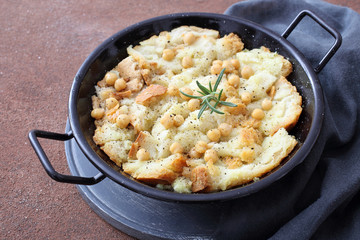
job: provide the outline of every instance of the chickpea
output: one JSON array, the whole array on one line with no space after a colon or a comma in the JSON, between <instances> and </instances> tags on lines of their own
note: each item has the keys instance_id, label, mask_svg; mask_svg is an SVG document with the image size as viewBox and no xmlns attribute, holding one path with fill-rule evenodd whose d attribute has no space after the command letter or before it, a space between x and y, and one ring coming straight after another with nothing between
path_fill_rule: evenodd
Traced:
<instances>
[{"instance_id":1,"label":"chickpea","mask_svg":"<svg viewBox=\"0 0 360 240\"><path fill-rule=\"evenodd\" d=\"M183 37L183 39L184 43L190 45L196 41L196 36L191 32L187 32Z\"/></svg>"},{"instance_id":2,"label":"chickpea","mask_svg":"<svg viewBox=\"0 0 360 240\"><path fill-rule=\"evenodd\" d=\"M170 85L169 86L167 90L167 93L172 96L175 96L179 94L179 90L176 86Z\"/></svg>"},{"instance_id":3,"label":"chickpea","mask_svg":"<svg viewBox=\"0 0 360 240\"><path fill-rule=\"evenodd\" d=\"M272 102L269 98L265 98L262 102L262 105L261 103L263 110L267 111L271 109L272 107Z\"/></svg>"},{"instance_id":4,"label":"chickpea","mask_svg":"<svg viewBox=\"0 0 360 240\"><path fill-rule=\"evenodd\" d=\"M96 108L92 110L91 113L91 117L92 117L97 120L101 119L104 115L105 113L104 109L100 108Z\"/></svg>"},{"instance_id":5,"label":"chickpea","mask_svg":"<svg viewBox=\"0 0 360 240\"><path fill-rule=\"evenodd\" d=\"M222 61L218 59L216 61L215 59L212 63L213 67L214 65L218 65L222 66Z\"/></svg>"},{"instance_id":6,"label":"chickpea","mask_svg":"<svg viewBox=\"0 0 360 240\"><path fill-rule=\"evenodd\" d=\"M202 141L198 141L195 146L195 150L199 153L205 153L206 149L207 151L208 146L206 142Z\"/></svg>"},{"instance_id":7,"label":"chickpea","mask_svg":"<svg viewBox=\"0 0 360 240\"><path fill-rule=\"evenodd\" d=\"M182 66L185 68L189 68L193 66L194 64L193 59L189 56L185 56L184 58L183 56L182 62Z\"/></svg>"},{"instance_id":8,"label":"chickpea","mask_svg":"<svg viewBox=\"0 0 360 240\"><path fill-rule=\"evenodd\" d=\"M231 85L236 88L240 85L240 77L234 74L231 74L228 79L228 83Z\"/></svg>"},{"instance_id":9,"label":"chickpea","mask_svg":"<svg viewBox=\"0 0 360 240\"><path fill-rule=\"evenodd\" d=\"M207 150L206 150L204 155L204 159L206 162L210 162L214 163L218 160L218 156L217 152L213 149L209 149Z\"/></svg>"},{"instance_id":10,"label":"chickpea","mask_svg":"<svg viewBox=\"0 0 360 240\"><path fill-rule=\"evenodd\" d=\"M248 104L250 103L252 99L252 95L248 92L243 92L240 97L242 102L247 105Z\"/></svg>"},{"instance_id":11,"label":"chickpea","mask_svg":"<svg viewBox=\"0 0 360 240\"><path fill-rule=\"evenodd\" d=\"M196 151L195 148L196 147L194 147L190 149L189 154L190 157L196 159L200 158L202 154Z\"/></svg>"},{"instance_id":12,"label":"chickpea","mask_svg":"<svg viewBox=\"0 0 360 240\"><path fill-rule=\"evenodd\" d=\"M240 63L238 59L231 59L230 61L233 66L235 69L239 69L240 67Z\"/></svg>"},{"instance_id":13,"label":"chickpea","mask_svg":"<svg viewBox=\"0 0 360 240\"><path fill-rule=\"evenodd\" d=\"M214 60L212 63L212 65L218 65L222 66L223 63L222 60Z\"/></svg>"},{"instance_id":14,"label":"chickpea","mask_svg":"<svg viewBox=\"0 0 360 240\"><path fill-rule=\"evenodd\" d=\"M263 119L265 115L263 110L258 108L256 108L256 110L255 108L251 114L252 117L257 120L261 120Z\"/></svg>"},{"instance_id":15,"label":"chickpea","mask_svg":"<svg viewBox=\"0 0 360 240\"><path fill-rule=\"evenodd\" d=\"M254 75L254 71L250 66L246 65L246 67L245 65L241 71L241 74L243 78L247 79Z\"/></svg>"},{"instance_id":16,"label":"chickpea","mask_svg":"<svg viewBox=\"0 0 360 240\"><path fill-rule=\"evenodd\" d=\"M175 55L175 54L174 50L170 49L164 49L163 51L162 58L167 61L170 61L174 59Z\"/></svg>"},{"instance_id":17,"label":"chickpea","mask_svg":"<svg viewBox=\"0 0 360 240\"><path fill-rule=\"evenodd\" d=\"M187 87L185 87L181 89L181 91L189 95L193 95L193 91L189 88ZM190 100L191 98L186 96L182 94L180 94L180 97L185 100Z\"/></svg>"},{"instance_id":18,"label":"chickpea","mask_svg":"<svg viewBox=\"0 0 360 240\"><path fill-rule=\"evenodd\" d=\"M214 142L218 142L220 140L221 134L220 130L218 129L212 129L207 132L207 137L208 137L210 141Z\"/></svg>"},{"instance_id":19,"label":"chickpea","mask_svg":"<svg viewBox=\"0 0 360 240\"><path fill-rule=\"evenodd\" d=\"M118 91L120 91L126 88L127 85L125 80L122 78L120 78L116 80L114 84L114 88Z\"/></svg>"},{"instance_id":20,"label":"chickpea","mask_svg":"<svg viewBox=\"0 0 360 240\"><path fill-rule=\"evenodd\" d=\"M200 108L200 100L198 99L190 99L188 103L188 108L190 111L194 111Z\"/></svg>"},{"instance_id":21,"label":"chickpea","mask_svg":"<svg viewBox=\"0 0 360 240\"><path fill-rule=\"evenodd\" d=\"M221 135L225 137L230 135L230 134L232 130L232 126L229 124L225 123L221 123L218 127L218 128L221 133Z\"/></svg>"},{"instance_id":22,"label":"chickpea","mask_svg":"<svg viewBox=\"0 0 360 240\"><path fill-rule=\"evenodd\" d=\"M211 74L217 75L218 73L219 75L222 69L222 66L220 65L212 65L210 70Z\"/></svg>"},{"instance_id":23,"label":"chickpea","mask_svg":"<svg viewBox=\"0 0 360 240\"><path fill-rule=\"evenodd\" d=\"M116 121L116 125L121 128L126 128L130 122L130 118L129 115L125 114L121 114L117 117Z\"/></svg>"},{"instance_id":24,"label":"chickpea","mask_svg":"<svg viewBox=\"0 0 360 240\"><path fill-rule=\"evenodd\" d=\"M119 104L118 100L112 97L108 98L107 98L105 102L106 104L107 109L109 109L113 108L118 104Z\"/></svg>"},{"instance_id":25,"label":"chickpea","mask_svg":"<svg viewBox=\"0 0 360 240\"><path fill-rule=\"evenodd\" d=\"M150 159L150 154L146 149L142 148L140 148L137 152L136 156L138 160L142 161L146 161Z\"/></svg>"},{"instance_id":26,"label":"chickpea","mask_svg":"<svg viewBox=\"0 0 360 240\"><path fill-rule=\"evenodd\" d=\"M173 117L174 123L175 126L177 127L181 126L184 122L184 117L181 115L177 115Z\"/></svg>"},{"instance_id":27,"label":"chickpea","mask_svg":"<svg viewBox=\"0 0 360 240\"><path fill-rule=\"evenodd\" d=\"M174 126L174 122L172 116L173 115L171 115L167 113L168 114L166 114L161 118L160 123L167 129L168 129Z\"/></svg>"},{"instance_id":28,"label":"chickpea","mask_svg":"<svg viewBox=\"0 0 360 240\"><path fill-rule=\"evenodd\" d=\"M240 74L238 70L233 70L232 73L239 76Z\"/></svg>"},{"instance_id":29,"label":"chickpea","mask_svg":"<svg viewBox=\"0 0 360 240\"><path fill-rule=\"evenodd\" d=\"M173 154L179 153L183 153L184 150L181 144L177 142L175 142L171 144L170 148L170 152Z\"/></svg>"},{"instance_id":30,"label":"chickpea","mask_svg":"<svg viewBox=\"0 0 360 240\"><path fill-rule=\"evenodd\" d=\"M234 69L233 65L232 65L230 60L225 60L224 62L223 60L222 68L225 68L225 72L228 73L232 72Z\"/></svg>"},{"instance_id":31,"label":"chickpea","mask_svg":"<svg viewBox=\"0 0 360 240\"><path fill-rule=\"evenodd\" d=\"M119 114L128 114L128 110L129 111L127 106L125 105L124 105L120 107L119 110Z\"/></svg>"},{"instance_id":32,"label":"chickpea","mask_svg":"<svg viewBox=\"0 0 360 240\"><path fill-rule=\"evenodd\" d=\"M117 78L117 74L113 72L109 72L107 73L106 73L105 77L105 81L107 85L112 86L113 86L118 77Z\"/></svg>"}]
</instances>

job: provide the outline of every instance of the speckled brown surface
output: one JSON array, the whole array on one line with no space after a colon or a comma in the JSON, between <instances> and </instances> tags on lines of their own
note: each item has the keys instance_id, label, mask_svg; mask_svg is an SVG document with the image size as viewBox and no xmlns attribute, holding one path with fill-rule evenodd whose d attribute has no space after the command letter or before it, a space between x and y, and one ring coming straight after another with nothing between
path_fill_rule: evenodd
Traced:
<instances>
[{"instance_id":1,"label":"speckled brown surface","mask_svg":"<svg viewBox=\"0 0 360 240\"><path fill-rule=\"evenodd\" d=\"M122 28L148 18L170 13L192 11L223 13L236 0L214 1L195 0L171 1L88 1L35 1L0 1L0 94L1 98L0 109L0 122L1 126L0 143L1 160L0 165L0 239L133 239L112 227L95 214L83 200L74 185L55 182L47 176L28 141L27 134L32 129L40 129L62 133L66 126L68 97L73 78L84 59L104 40ZM56 170L65 174L69 173L62 142L50 141L41 141ZM350 7L360 13L360 2L356 0L329 0L329 2Z\"/></svg>"}]
</instances>

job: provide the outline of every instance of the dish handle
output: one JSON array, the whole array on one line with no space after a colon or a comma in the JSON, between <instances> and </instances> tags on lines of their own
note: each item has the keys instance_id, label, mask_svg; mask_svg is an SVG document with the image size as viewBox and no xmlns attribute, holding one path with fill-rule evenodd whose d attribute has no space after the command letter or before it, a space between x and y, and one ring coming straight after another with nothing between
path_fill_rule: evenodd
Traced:
<instances>
[{"instance_id":1,"label":"dish handle","mask_svg":"<svg viewBox=\"0 0 360 240\"><path fill-rule=\"evenodd\" d=\"M70 183L74 184L87 185L93 185L98 183L104 179L105 175L101 172L93 177L82 177L78 176L64 175L59 173L55 170L50 162L38 140L38 138L41 138L62 141L66 141L71 139L74 137L71 131L67 133L63 134L45 131L39 130L30 131L28 136L31 144L35 151L42 165L49 176L53 179L59 182Z\"/></svg>"},{"instance_id":2,"label":"dish handle","mask_svg":"<svg viewBox=\"0 0 360 240\"><path fill-rule=\"evenodd\" d=\"M338 31L331 27L326 23L319 17L312 12L308 10L302 10L296 17L284 32L281 36L285 38L287 38L299 23L305 16L309 16L310 17L335 38L335 42L325 55L320 61L318 65L314 68L315 73L319 73L336 52L340 46L342 42L342 37L340 33Z\"/></svg>"}]
</instances>

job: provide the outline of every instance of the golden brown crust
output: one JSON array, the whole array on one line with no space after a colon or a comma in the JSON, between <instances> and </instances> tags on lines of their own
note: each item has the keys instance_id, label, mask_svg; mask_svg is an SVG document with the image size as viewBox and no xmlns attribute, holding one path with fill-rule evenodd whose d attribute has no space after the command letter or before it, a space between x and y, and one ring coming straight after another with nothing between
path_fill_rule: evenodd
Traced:
<instances>
[{"instance_id":1,"label":"golden brown crust","mask_svg":"<svg viewBox=\"0 0 360 240\"><path fill-rule=\"evenodd\" d=\"M240 155L241 160L246 163L250 163L254 161L255 157L255 153L253 149L247 147L243 149Z\"/></svg>"},{"instance_id":2,"label":"golden brown crust","mask_svg":"<svg viewBox=\"0 0 360 240\"><path fill-rule=\"evenodd\" d=\"M253 118L250 118L240 123L241 127L248 128L252 128L256 129L261 125L261 121Z\"/></svg>"},{"instance_id":3,"label":"golden brown crust","mask_svg":"<svg viewBox=\"0 0 360 240\"><path fill-rule=\"evenodd\" d=\"M151 75L151 71L148 69L141 69L141 74L147 86L148 84L148 86L151 85L152 80Z\"/></svg>"},{"instance_id":4,"label":"golden brown crust","mask_svg":"<svg viewBox=\"0 0 360 240\"><path fill-rule=\"evenodd\" d=\"M134 79L139 79L141 78L141 74L139 69L138 68L138 63L131 58L132 57L128 57L124 59L115 67L115 70L119 72L119 75L123 77L125 79L131 80Z\"/></svg>"},{"instance_id":5,"label":"golden brown crust","mask_svg":"<svg viewBox=\"0 0 360 240\"><path fill-rule=\"evenodd\" d=\"M183 170L181 174L182 176L188 179L191 179L191 168L186 166L182 168L184 169Z\"/></svg>"},{"instance_id":6,"label":"golden brown crust","mask_svg":"<svg viewBox=\"0 0 360 240\"><path fill-rule=\"evenodd\" d=\"M246 146L251 146L255 144L260 144L262 141L262 137L260 133L253 128L249 127L251 128L242 128L240 132L239 139L241 145Z\"/></svg>"},{"instance_id":7,"label":"golden brown crust","mask_svg":"<svg viewBox=\"0 0 360 240\"><path fill-rule=\"evenodd\" d=\"M154 36L138 45L127 49L129 56L120 62L111 72L116 73L117 77L126 80L125 90L111 82L106 83L105 78L98 82L96 89L97 96L92 98L94 108L101 108L106 111L104 117L95 121L96 128L94 140L107 155L127 173L136 179L152 185L163 184L177 192L207 192L223 190L251 181L277 166L281 160L292 150L296 142L282 127L289 129L297 122L301 111L294 117L290 116L293 109L301 108L301 100L295 95L296 89L285 78L292 70L291 63L280 55L273 53L266 47L242 52L244 46L240 38L232 33L221 38L215 37L218 32L194 27L181 27L171 32L163 32L158 42L158 36ZM216 73L210 69L215 61L225 68L224 79L218 87L224 91L221 100L235 103L238 107L229 107L224 104L217 106L224 114L211 113L210 108L205 110L201 118L197 118L199 107L192 109L186 100L175 94L166 94L168 85L173 89L190 88L195 95L197 90L196 81L206 84L216 82ZM206 133L223 123L231 124L231 133L221 135L217 140ZM190 153L199 140L207 143L208 154L197 152L197 154ZM239 72L244 65L253 67L253 75L250 79L241 78ZM180 116L177 122L168 127L163 120L166 115ZM190 68L185 68L180 61L184 56L191 57L195 64ZM177 54L169 61L163 58L163 49L172 49ZM196 40L190 44L184 37L189 31L195 35ZM255 109L262 109L264 116L255 119L252 115ZM117 99L118 104L114 107L105 101L109 97ZM182 147L184 151L176 151L171 146L175 142ZM241 98L243 92L249 93L251 99ZM265 99L271 101L271 107L262 103ZM232 74L239 76L238 82L234 81ZM133 126L121 128L123 122ZM146 158L142 153L145 148Z\"/></svg>"},{"instance_id":8,"label":"golden brown crust","mask_svg":"<svg viewBox=\"0 0 360 240\"><path fill-rule=\"evenodd\" d=\"M261 46L260 49L265 52L270 53L271 52L270 49L264 46Z\"/></svg>"},{"instance_id":9,"label":"golden brown crust","mask_svg":"<svg viewBox=\"0 0 360 240\"><path fill-rule=\"evenodd\" d=\"M225 163L229 169L234 169L239 167L243 165L242 164L241 158L237 157L236 157L228 156L230 157L226 157L224 161Z\"/></svg>"},{"instance_id":10,"label":"golden brown crust","mask_svg":"<svg viewBox=\"0 0 360 240\"><path fill-rule=\"evenodd\" d=\"M281 71L281 75L284 77L286 77L291 73L293 69L292 65L289 61L284 58L282 60L283 65Z\"/></svg>"},{"instance_id":11,"label":"golden brown crust","mask_svg":"<svg viewBox=\"0 0 360 240\"><path fill-rule=\"evenodd\" d=\"M144 84L142 78L133 78L135 79L128 80L128 81L126 85L126 89L124 90L129 90L133 92L139 92L142 88Z\"/></svg>"},{"instance_id":12,"label":"golden brown crust","mask_svg":"<svg viewBox=\"0 0 360 240\"><path fill-rule=\"evenodd\" d=\"M141 145L144 141L147 135L142 131L140 131L136 139L133 143L130 150L128 155L129 159L136 159L136 154Z\"/></svg>"},{"instance_id":13,"label":"golden brown crust","mask_svg":"<svg viewBox=\"0 0 360 240\"><path fill-rule=\"evenodd\" d=\"M162 167L161 168L156 170L157 171L143 171L134 174L134 177L139 180L153 185L158 184L170 184L179 176L176 173L166 168Z\"/></svg>"},{"instance_id":14,"label":"golden brown crust","mask_svg":"<svg viewBox=\"0 0 360 240\"><path fill-rule=\"evenodd\" d=\"M133 58L129 56L121 61L115 68L116 71L118 71L120 76L122 76L127 83L127 86L125 90L131 90L132 92L136 92L140 91L144 84L139 66L137 62L133 60Z\"/></svg>"},{"instance_id":15,"label":"golden brown crust","mask_svg":"<svg viewBox=\"0 0 360 240\"><path fill-rule=\"evenodd\" d=\"M131 90L127 90L127 91L116 92L112 92L110 93L110 97L112 97L118 100L118 101L124 98L127 98L131 96L132 92Z\"/></svg>"},{"instance_id":16,"label":"golden brown crust","mask_svg":"<svg viewBox=\"0 0 360 240\"><path fill-rule=\"evenodd\" d=\"M238 98L234 97L232 97L225 100L228 102L229 102L233 103L237 105L236 107L223 106L224 111L225 111L231 114L236 115L243 114L241 115L246 115L247 113L246 105Z\"/></svg>"},{"instance_id":17,"label":"golden brown crust","mask_svg":"<svg viewBox=\"0 0 360 240\"><path fill-rule=\"evenodd\" d=\"M223 43L225 47L235 53L240 51L243 50L244 46L243 42L241 40L238 35L234 34L235 33L231 33L225 36L224 37Z\"/></svg>"},{"instance_id":18,"label":"golden brown crust","mask_svg":"<svg viewBox=\"0 0 360 240\"><path fill-rule=\"evenodd\" d=\"M107 110L105 114L107 118L110 122L115 123L116 121L116 119L120 113L119 114L118 108L119 110L119 105L116 105L114 108Z\"/></svg>"},{"instance_id":19,"label":"golden brown crust","mask_svg":"<svg viewBox=\"0 0 360 240\"><path fill-rule=\"evenodd\" d=\"M293 100L295 100L291 103L292 108L292 112L291 114L285 121L281 122L277 125L271 130L270 135L272 135L276 132L281 128L285 128L289 132L296 124L297 123L302 111L302 106L301 108L302 102L302 98L297 91L296 87L291 84L285 77L280 77L280 78L275 84L275 88L277 89L281 87L284 88L284 86L289 87L290 91L289 95L293 95ZM276 92L274 97L276 98Z\"/></svg>"},{"instance_id":20,"label":"golden brown crust","mask_svg":"<svg viewBox=\"0 0 360 240\"><path fill-rule=\"evenodd\" d=\"M135 100L136 103L144 105L148 105L151 101L151 99L155 97L160 96L166 93L167 89L166 87L160 85L154 84L152 84L140 92L139 96L138 94Z\"/></svg>"},{"instance_id":21,"label":"golden brown crust","mask_svg":"<svg viewBox=\"0 0 360 240\"><path fill-rule=\"evenodd\" d=\"M207 187L209 186L209 175L206 167L204 166L199 166L192 169L191 174L192 188L192 192L198 192L203 190Z\"/></svg>"},{"instance_id":22,"label":"golden brown crust","mask_svg":"<svg viewBox=\"0 0 360 240\"><path fill-rule=\"evenodd\" d=\"M170 169L174 171L175 172L180 173L182 172L184 167L187 166L186 161L186 157L182 154L177 154L177 155L174 160L170 163Z\"/></svg>"}]
</instances>

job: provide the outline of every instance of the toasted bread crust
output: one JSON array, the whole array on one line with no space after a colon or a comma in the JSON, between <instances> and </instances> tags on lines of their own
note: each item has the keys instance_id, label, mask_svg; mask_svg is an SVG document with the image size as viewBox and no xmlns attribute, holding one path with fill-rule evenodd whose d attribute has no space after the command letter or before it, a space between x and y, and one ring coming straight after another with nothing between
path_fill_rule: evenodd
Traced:
<instances>
[{"instance_id":1,"label":"toasted bread crust","mask_svg":"<svg viewBox=\"0 0 360 240\"><path fill-rule=\"evenodd\" d=\"M192 192L197 192L201 191L205 189L209 186L209 178L207 168L204 166L198 166L191 171L191 176L192 186L191 188Z\"/></svg>"},{"instance_id":2,"label":"toasted bread crust","mask_svg":"<svg viewBox=\"0 0 360 240\"><path fill-rule=\"evenodd\" d=\"M145 139L147 135L142 131L138 133L138 135L135 141L134 141L128 154L129 159L136 159L136 154L138 150L144 142Z\"/></svg>"},{"instance_id":3,"label":"toasted bread crust","mask_svg":"<svg viewBox=\"0 0 360 240\"><path fill-rule=\"evenodd\" d=\"M152 84L140 92L139 96L138 94L135 100L136 103L144 105L148 105L151 101L151 99L155 97L160 96L166 93L167 89L167 88L160 85L154 84Z\"/></svg>"},{"instance_id":4,"label":"toasted bread crust","mask_svg":"<svg viewBox=\"0 0 360 240\"><path fill-rule=\"evenodd\" d=\"M164 168L161 168L156 171L143 171L138 174L135 174L134 177L139 180L153 185L158 184L171 184L178 176L176 173L168 169Z\"/></svg>"}]
</instances>

